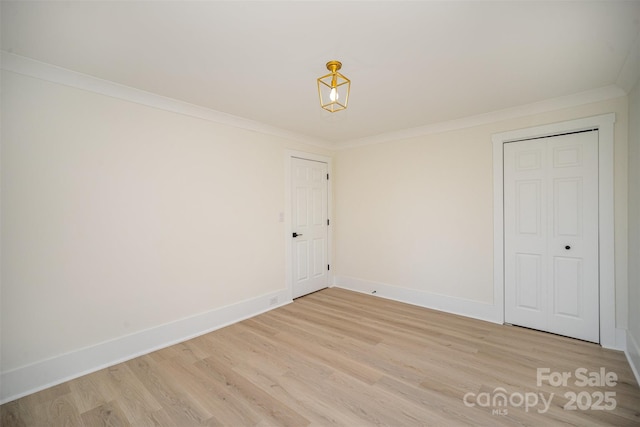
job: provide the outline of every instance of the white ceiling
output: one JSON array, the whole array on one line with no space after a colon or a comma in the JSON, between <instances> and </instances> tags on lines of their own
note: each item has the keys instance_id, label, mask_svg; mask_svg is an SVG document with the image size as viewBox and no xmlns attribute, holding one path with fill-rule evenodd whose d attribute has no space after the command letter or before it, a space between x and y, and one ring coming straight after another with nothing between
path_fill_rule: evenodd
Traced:
<instances>
[{"instance_id":1,"label":"white ceiling","mask_svg":"<svg viewBox=\"0 0 640 427\"><path fill-rule=\"evenodd\" d=\"M150 1L70 1L2 1L2 50L161 95L260 122L323 141L340 144L376 135L468 117L615 85L627 90L630 63L636 61L640 23L640 1L627 2L487 1L340 2ZM348 110L332 114L319 109L315 79L326 72L325 63L333 58L343 62L342 72L353 81Z\"/></svg>"}]
</instances>

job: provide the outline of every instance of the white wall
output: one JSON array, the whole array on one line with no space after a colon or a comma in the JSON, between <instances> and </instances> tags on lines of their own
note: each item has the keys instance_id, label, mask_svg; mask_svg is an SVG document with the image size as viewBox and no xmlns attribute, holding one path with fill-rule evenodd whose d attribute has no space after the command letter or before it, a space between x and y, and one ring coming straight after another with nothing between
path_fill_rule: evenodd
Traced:
<instances>
[{"instance_id":1,"label":"white wall","mask_svg":"<svg viewBox=\"0 0 640 427\"><path fill-rule=\"evenodd\" d=\"M482 145L473 130L456 132L454 137L440 135L395 142L339 152L336 163L336 178L339 182L336 191L337 274L391 284L397 286L486 302L492 302L492 196L491 140Z\"/></svg>"},{"instance_id":2,"label":"white wall","mask_svg":"<svg viewBox=\"0 0 640 427\"><path fill-rule=\"evenodd\" d=\"M269 308L266 301L283 295L285 276L284 224L277 220L284 208L285 176L284 153L287 148L332 156L331 152L275 136L242 129L155 108L3 70L2 77L2 150L1 155L2 257L0 313L2 401L69 376L115 361L131 348L145 349L144 345L186 337L195 328L237 319L237 315ZM627 265L627 213L631 213L631 259L638 255L638 186L638 86L631 97L633 121L628 127L626 97L463 129L340 151L334 155L334 271L337 283L411 301L482 318L493 304L492 133L614 112L618 116L615 127L616 309L618 328L628 327L638 343L638 271ZM627 130L632 129L631 157L627 160ZM631 298L627 304L627 272L632 278ZM628 180L627 167L636 171ZM634 204L627 210L628 194Z\"/></svg>"},{"instance_id":3,"label":"white wall","mask_svg":"<svg viewBox=\"0 0 640 427\"><path fill-rule=\"evenodd\" d=\"M636 374L636 378L640 381L640 80L629 95L629 215L629 293L628 306L629 314L627 340L627 354Z\"/></svg>"},{"instance_id":4,"label":"white wall","mask_svg":"<svg viewBox=\"0 0 640 427\"><path fill-rule=\"evenodd\" d=\"M279 212L284 212L285 180L284 150L292 149L331 155L326 151L276 137L166 111L10 72L2 71L2 243L1 370L6 387L13 373L18 378L32 367L86 349L159 328L169 331L172 323L265 295L277 294L285 288L285 246L284 223L279 222ZM20 392L3 390L5 397Z\"/></svg>"},{"instance_id":5,"label":"white wall","mask_svg":"<svg viewBox=\"0 0 640 427\"><path fill-rule=\"evenodd\" d=\"M627 324L627 98L614 99L566 109L457 130L340 151L336 155L334 166L337 184L335 189L336 285L412 302L418 304L490 320L497 319L491 314L502 307L493 307L493 217L492 148L491 135L495 133L614 112L617 120L615 126L615 171L616 311L617 327L624 329Z\"/></svg>"}]
</instances>

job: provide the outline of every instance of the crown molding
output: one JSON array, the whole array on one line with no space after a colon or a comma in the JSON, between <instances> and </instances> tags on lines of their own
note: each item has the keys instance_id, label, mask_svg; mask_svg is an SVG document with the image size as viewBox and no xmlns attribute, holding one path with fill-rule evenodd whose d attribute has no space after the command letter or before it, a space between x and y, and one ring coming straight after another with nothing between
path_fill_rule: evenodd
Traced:
<instances>
[{"instance_id":1,"label":"crown molding","mask_svg":"<svg viewBox=\"0 0 640 427\"><path fill-rule=\"evenodd\" d=\"M333 148L337 150L341 150L389 142L474 127L511 119L519 118L607 100L626 96L627 92L615 85L611 85L579 93L515 107L463 118L395 131L352 140L337 144Z\"/></svg>"},{"instance_id":2,"label":"crown molding","mask_svg":"<svg viewBox=\"0 0 640 427\"><path fill-rule=\"evenodd\" d=\"M307 136L255 121L137 89L46 63L4 51L0 51L0 65L2 69L35 78L155 108L238 128L278 137L330 150L342 150L423 136L457 130L543 113L626 96L625 86L629 86L632 73L638 60L637 55L629 55L617 82L624 86L612 85L579 93L483 114L411 128L340 142L332 142Z\"/></svg>"},{"instance_id":3,"label":"crown molding","mask_svg":"<svg viewBox=\"0 0 640 427\"><path fill-rule=\"evenodd\" d=\"M634 41L616 81L616 85L624 89L627 93L631 91L640 79L640 32Z\"/></svg>"},{"instance_id":4,"label":"crown molding","mask_svg":"<svg viewBox=\"0 0 640 427\"><path fill-rule=\"evenodd\" d=\"M323 140L292 132L252 120L181 101L127 86L39 61L4 51L0 51L0 63L2 69L27 76L107 96L159 109L234 127L257 132L327 149L332 149L331 144Z\"/></svg>"}]
</instances>

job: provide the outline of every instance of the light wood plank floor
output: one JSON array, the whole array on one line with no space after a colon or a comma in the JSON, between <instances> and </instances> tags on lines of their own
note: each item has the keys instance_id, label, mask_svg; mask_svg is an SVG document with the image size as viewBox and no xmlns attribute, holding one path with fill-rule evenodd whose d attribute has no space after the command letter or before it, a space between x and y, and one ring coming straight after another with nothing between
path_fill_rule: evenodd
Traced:
<instances>
[{"instance_id":1,"label":"light wood plank floor","mask_svg":"<svg viewBox=\"0 0 640 427\"><path fill-rule=\"evenodd\" d=\"M186 426L209 425L239 426L376 425L406 426L429 425L640 425L640 391L624 355L592 344L521 328L491 324L334 288L298 299L294 303L200 337L97 372L1 406L2 427L63 425L72 426ZM575 372L579 368L598 373L602 368L617 375L616 386L577 386ZM566 386L537 385L536 368L549 368L550 373L571 372ZM490 404L501 391L509 398L504 406ZM575 392L577 400L575 411L564 409L570 398ZM550 403L548 411L540 399L540 394ZM531 404L527 411L523 399ZM614 410L597 409L614 406Z\"/></svg>"}]
</instances>

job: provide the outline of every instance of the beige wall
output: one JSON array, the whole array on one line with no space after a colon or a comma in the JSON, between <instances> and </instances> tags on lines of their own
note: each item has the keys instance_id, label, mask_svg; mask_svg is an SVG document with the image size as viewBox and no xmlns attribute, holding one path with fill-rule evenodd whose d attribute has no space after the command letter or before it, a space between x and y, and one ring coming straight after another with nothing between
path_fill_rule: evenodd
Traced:
<instances>
[{"instance_id":1,"label":"beige wall","mask_svg":"<svg viewBox=\"0 0 640 427\"><path fill-rule=\"evenodd\" d=\"M338 184L335 189L336 276L385 284L410 290L459 298L489 304L493 303L493 227L492 134L507 131L612 112L616 113L615 138L615 210L617 326L625 329L627 321L627 98L622 98L464 129L340 151L336 155L334 168Z\"/></svg>"},{"instance_id":2,"label":"beige wall","mask_svg":"<svg viewBox=\"0 0 640 427\"><path fill-rule=\"evenodd\" d=\"M629 298L628 302L629 316L629 326L627 347L635 366L636 374L640 376L640 80L629 95Z\"/></svg>"},{"instance_id":3,"label":"beige wall","mask_svg":"<svg viewBox=\"0 0 640 427\"><path fill-rule=\"evenodd\" d=\"M285 288L284 223L279 222L279 213L284 211L285 149L303 150L326 155L331 153L275 137L206 121L3 71L2 76L2 292L1 323L3 372L257 296Z\"/></svg>"},{"instance_id":4,"label":"beige wall","mask_svg":"<svg viewBox=\"0 0 640 427\"><path fill-rule=\"evenodd\" d=\"M615 128L615 202L617 325L622 328L638 319L638 272L627 268L627 196L632 196L631 215L637 215L638 188L627 178L628 165L638 170L638 87L631 98L634 121L627 123L627 98L623 98L469 128L331 153L284 139L161 110L5 71L2 75L2 231L1 368L4 372L285 288L284 227L278 216L285 208L285 149L301 150L334 157L334 260L331 267L335 275L385 283L395 287L486 303L493 302L492 133L614 112L618 116ZM637 223L632 222L631 256L638 255ZM629 304L626 299L628 271L634 284ZM631 157L627 156L627 131L634 132ZM630 328L639 343L640 331Z\"/></svg>"}]
</instances>

